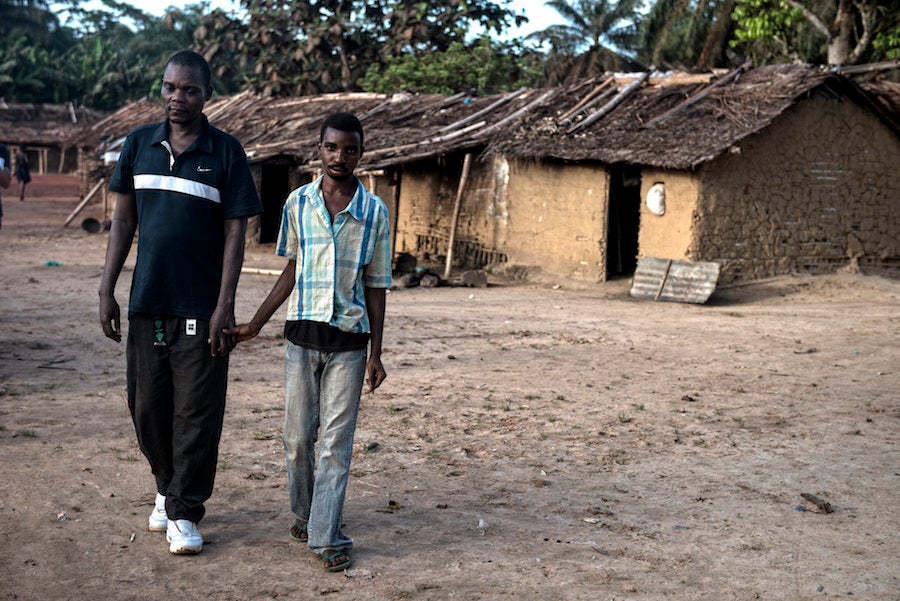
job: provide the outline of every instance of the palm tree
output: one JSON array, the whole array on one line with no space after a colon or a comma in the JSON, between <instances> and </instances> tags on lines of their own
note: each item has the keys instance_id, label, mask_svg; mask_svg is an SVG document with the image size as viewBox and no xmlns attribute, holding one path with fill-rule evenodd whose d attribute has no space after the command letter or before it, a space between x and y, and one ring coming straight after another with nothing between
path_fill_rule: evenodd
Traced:
<instances>
[{"instance_id":1,"label":"palm tree","mask_svg":"<svg viewBox=\"0 0 900 601\"><path fill-rule=\"evenodd\" d=\"M531 38L550 42L555 51L572 54L600 47L626 52L632 49L636 40L638 12L641 4L640 0L620 0L615 5L606 0L548 0L544 5L553 9L569 22L567 24L553 25L543 30L531 34Z\"/></svg>"},{"instance_id":2,"label":"palm tree","mask_svg":"<svg viewBox=\"0 0 900 601\"><path fill-rule=\"evenodd\" d=\"M566 24L554 25L530 35L529 39L551 44L545 71L546 84L551 85L612 70L631 70L641 66L629 57L636 47L641 0L623 0L613 3L608 0L548 0L545 5L552 8L566 20Z\"/></svg>"},{"instance_id":3,"label":"palm tree","mask_svg":"<svg viewBox=\"0 0 900 601\"><path fill-rule=\"evenodd\" d=\"M731 14L736 0L658 0L650 9L641 24L639 57L646 64L687 69L708 70L715 67L723 66L727 63L726 54L733 29Z\"/></svg>"}]
</instances>

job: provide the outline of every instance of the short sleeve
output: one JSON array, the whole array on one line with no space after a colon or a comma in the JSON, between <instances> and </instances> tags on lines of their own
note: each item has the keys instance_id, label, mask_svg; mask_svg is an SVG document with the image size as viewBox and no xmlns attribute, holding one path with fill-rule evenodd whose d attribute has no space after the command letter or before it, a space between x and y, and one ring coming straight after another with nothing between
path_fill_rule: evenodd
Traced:
<instances>
[{"instance_id":1,"label":"short sleeve","mask_svg":"<svg viewBox=\"0 0 900 601\"><path fill-rule=\"evenodd\" d=\"M126 139L119 157L109 184L109 189L114 192L121 193L129 193L134 191L133 171L135 155L135 148L134 135L130 134Z\"/></svg>"},{"instance_id":2,"label":"short sleeve","mask_svg":"<svg viewBox=\"0 0 900 601\"><path fill-rule=\"evenodd\" d=\"M245 152L237 140L230 139L230 164L227 171L228 175L226 184L223 189L224 194L223 217L227 219L246 217L262 213L263 209L255 186Z\"/></svg>"},{"instance_id":3,"label":"short sleeve","mask_svg":"<svg viewBox=\"0 0 900 601\"><path fill-rule=\"evenodd\" d=\"M282 212L282 217L276 249L276 254L291 260L296 260L298 255L298 246L299 242L298 227L298 222L299 200L301 193L299 189L293 191L288 197L284 205Z\"/></svg>"},{"instance_id":4,"label":"short sleeve","mask_svg":"<svg viewBox=\"0 0 900 601\"><path fill-rule=\"evenodd\" d=\"M363 279L365 287L374 288L388 288L392 285L391 268L391 254L389 232L389 222L386 208L380 200L376 216L376 223L374 228L375 242L371 261L364 269Z\"/></svg>"}]
</instances>

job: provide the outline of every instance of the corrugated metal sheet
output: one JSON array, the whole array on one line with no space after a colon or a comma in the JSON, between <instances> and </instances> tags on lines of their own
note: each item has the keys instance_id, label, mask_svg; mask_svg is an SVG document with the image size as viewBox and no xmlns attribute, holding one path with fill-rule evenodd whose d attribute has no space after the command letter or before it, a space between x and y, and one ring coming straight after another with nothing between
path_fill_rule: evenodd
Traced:
<instances>
[{"instance_id":1,"label":"corrugated metal sheet","mask_svg":"<svg viewBox=\"0 0 900 601\"><path fill-rule=\"evenodd\" d=\"M639 260L635 273L630 293L634 298L691 303L705 303L715 289L720 271L720 264L712 262L694 262L646 257Z\"/></svg>"}]
</instances>

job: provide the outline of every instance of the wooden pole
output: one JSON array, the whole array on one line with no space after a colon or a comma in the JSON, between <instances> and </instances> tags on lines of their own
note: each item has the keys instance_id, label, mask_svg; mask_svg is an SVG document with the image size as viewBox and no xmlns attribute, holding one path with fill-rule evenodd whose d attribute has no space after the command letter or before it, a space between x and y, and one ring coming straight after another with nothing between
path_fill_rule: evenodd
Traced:
<instances>
[{"instance_id":1,"label":"wooden pole","mask_svg":"<svg viewBox=\"0 0 900 601\"><path fill-rule=\"evenodd\" d=\"M390 233L390 248L396 253L397 224L399 219L399 212L401 191L402 175L402 167L399 166L394 168L393 173L391 178L393 182L391 196L391 207L389 211Z\"/></svg>"},{"instance_id":2,"label":"wooden pole","mask_svg":"<svg viewBox=\"0 0 900 601\"><path fill-rule=\"evenodd\" d=\"M672 116L692 106L709 95L713 90L725 86L736 79L753 65L749 59L739 67L721 79L704 88L683 101L676 106L662 114L651 119L642 125L643 128L651 127L666 120Z\"/></svg>"},{"instance_id":3,"label":"wooden pole","mask_svg":"<svg viewBox=\"0 0 900 601\"><path fill-rule=\"evenodd\" d=\"M609 77L596 87L573 107L562 116L558 118L559 123L567 122L581 109L584 107L601 92L614 83L615 79L614 77Z\"/></svg>"},{"instance_id":4,"label":"wooden pole","mask_svg":"<svg viewBox=\"0 0 900 601\"><path fill-rule=\"evenodd\" d=\"M471 122L516 98L529 90L523 87L512 93L504 95L499 99L488 106L454 123L452 123L438 130L439 134L451 130Z\"/></svg>"},{"instance_id":5,"label":"wooden pole","mask_svg":"<svg viewBox=\"0 0 900 601\"><path fill-rule=\"evenodd\" d=\"M654 300L657 301L659 300L661 296L668 277L669 272L672 264L672 260L668 260L656 293Z\"/></svg>"},{"instance_id":6,"label":"wooden pole","mask_svg":"<svg viewBox=\"0 0 900 601\"><path fill-rule=\"evenodd\" d=\"M259 275L280 276L284 270L267 269L263 268L241 267L241 273L254 274Z\"/></svg>"},{"instance_id":7,"label":"wooden pole","mask_svg":"<svg viewBox=\"0 0 900 601\"><path fill-rule=\"evenodd\" d=\"M482 137L492 131L501 127L511 121L530 111L533 107L537 106L555 94L556 90L551 88L535 100L533 100L513 113L486 128L478 133Z\"/></svg>"},{"instance_id":8,"label":"wooden pole","mask_svg":"<svg viewBox=\"0 0 900 601\"><path fill-rule=\"evenodd\" d=\"M451 270L453 255L453 248L455 240L458 220L460 211L463 192L468 178L471 163L472 153L467 153L464 158L461 176L456 197L452 219L448 245L445 269L443 277L446 281L449 278Z\"/></svg>"},{"instance_id":9,"label":"wooden pole","mask_svg":"<svg viewBox=\"0 0 900 601\"><path fill-rule=\"evenodd\" d=\"M96 193L103 185L105 181L105 178L101 178L90 192L85 197L67 218L64 224L64 227L68 226L69 224L88 203Z\"/></svg>"},{"instance_id":10,"label":"wooden pole","mask_svg":"<svg viewBox=\"0 0 900 601\"><path fill-rule=\"evenodd\" d=\"M578 130L590 125L610 112L629 95L643 84L649 77L649 73L641 73L641 75L621 91L606 104L597 111L571 127L566 132L566 134L571 134Z\"/></svg>"}]
</instances>

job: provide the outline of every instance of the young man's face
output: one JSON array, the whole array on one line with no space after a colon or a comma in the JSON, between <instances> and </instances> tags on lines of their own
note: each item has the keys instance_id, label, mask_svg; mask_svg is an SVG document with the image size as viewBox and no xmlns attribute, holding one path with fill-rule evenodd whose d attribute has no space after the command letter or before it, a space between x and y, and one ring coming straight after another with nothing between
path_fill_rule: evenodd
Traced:
<instances>
[{"instance_id":1,"label":"young man's face","mask_svg":"<svg viewBox=\"0 0 900 601\"><path fill-rule=\"evenodd\" d=\"M326 175L336 180L342 180L352 177L355 169L361 157L363 150L358 132L347 132L328 127L318 145L319 155Z\"/></svg>"},{"instance_id":2,"label":"young man's face","mask_svg":"<svg viewBox=\"0 0 900 601\"><path fill-rule=\"evenodd\" d=\"M205 103L210 97L210 89L203 80L199 69L175 64L171 64L166 67L162 81L161 92L165 107L167 117L171 123L190 124L199 120Z\"/></svg>"}]
</instances>

